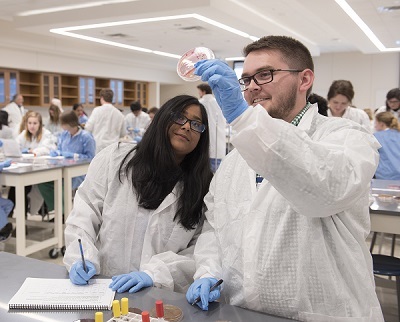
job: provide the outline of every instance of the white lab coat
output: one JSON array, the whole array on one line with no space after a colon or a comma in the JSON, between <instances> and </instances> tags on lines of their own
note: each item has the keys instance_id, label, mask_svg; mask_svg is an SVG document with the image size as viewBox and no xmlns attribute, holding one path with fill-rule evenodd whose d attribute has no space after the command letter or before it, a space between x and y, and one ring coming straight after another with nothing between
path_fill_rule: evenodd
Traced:
<instances>
[{"instance_id":1,"label":"white lab coat","mask_svg":"<svg viewBox=\"0 0 400 322\"><path fill-rule=\"evenodd\" d=\"M298 127L279 119L274 119L259 105L246 111L231 124L238 133L231 138L236 149L226 156L211 182L210 190L205 199L207 210L203 231L196 244L195 255L197 270L194 278L209 277L223 278L224 284L222 295L229 304L303 321L347 321L368 322L384 321L375 291L371 256L365 241L370 231L369 206L369 184L378 163L378 142L357 124L340 118L326 118L319 114L315 103L303 117ZM265 178L258 191L255 184L256 172Z\"/></svg>"},{"instance_id":2,"label":"white lab coat","mask_svg":"<svg viewBox=\"0 0 400 322\"><path fill-rule=\"evenodd\" d=\"M2 109L5 111L7 111L8 115L8 125L13 131L14 137L17 137L19 130L20 124L22 120L23 115L25 114L25 110L23 106L19 107L15 102L11 102Z\"/></svg>"},{"instance_id":3,"label":"white lab coat","mask_svg":"<svg viewBox=\"0 0 400 322\"><path fill-rule=\"evenodd\" d=\"M208 129L210 137L210 158L218 159L222 159L226 154L226 127L227 123L217 102L215 98L212 94L206 94L198 100L203 104L206 109L209 123Z\"/></svg>"},{"instance_id":4,"label":"white lab coat","mask_svg":"<svg viewBox=\"0 0 400 322\"><path fill-rule=\"evenodd\" d=\"M193 257L194 244L201 230L201 225L196 229L187 231L179 224L173 221L178 206L177 201L179 195L177 187L168 195L157 209L152 212L145 228L144 240L138 241L135 232L141 233L143 228L138 226L138 213L143 211L138 205L137 198L125 176L121 176L122 184L119 180L118 172L121 160L134 145L127 143L119 143L105 149L94 158L90 166L84 182L78 189L74 201L74 207L66 222L65 236L66 246L64 261L68 271L76 261L81 260L77 239L81 237L86 259L90 261L95 265L97 273L109 276L140 270L146 272L153 280L155 286L184 293L192 281L195 268ZM143 244L140 260L132 256L138 253L136 247L141 247L139 243ZM140 262L140 267L135 267L133 262Z\"/></svg>"},{"instance_id":5,"label":"white lab coat","mask_svg":"<svg viewBox=\"0 0 400 322\"><path fill-rule=\"evenodd\" d=\"M347 119L349 119L361 125L370 132L372 133L372 129L370 120L367 114L363 110L356 108L348 106L346 109L345 113L343 114L342 118ZM327 115L328 113L328 117L333 117L333 116L330 109L328 107Z\"/></svg>"},{"instance_id":6,"label":"white lab coat","mask_svg":"<svg viewBox=\"0 0 400 322\"><path fill-rule=\"evenodd\" d=\"M125 117L125 123L126 129L130 128L135 129L137 129L136 128L140 130L139 135L142 136L147 128L151 121L150 116L146 113L142 111L141 112L137 117L132 113L127 114Z\"/></svg>"},{"instance_id":7,"label":"white lab coat","mask_svg":"<svg viewBox=\"0 0 400 322\"><path fill-rule=\"evenodd\" d=\"M124 123L124 117L122 113L116 108L111 104L107 103L95 108L89 118L84 129L92 133L96 143L96 153L100 152L103 149L113 143L118 142L120 138L125 136L126 133Z\"/></svg>"},{"instance_id":8,"label":"white lab coat","mask_svg":"<svg viewBox=\"0 0 400 322\"><path fill-rule=\"evenodd\" d=\"M38 156L49 155L51 149L57 149L56 143L56 139L48 129L42 128L42 139L38 142L34 137L32 141L28 141L25 136L26 130L22 131L17 137L16 140L18 143L21 150L25 148L32 149L32 152Z\"/></svg>"}]
</instances>

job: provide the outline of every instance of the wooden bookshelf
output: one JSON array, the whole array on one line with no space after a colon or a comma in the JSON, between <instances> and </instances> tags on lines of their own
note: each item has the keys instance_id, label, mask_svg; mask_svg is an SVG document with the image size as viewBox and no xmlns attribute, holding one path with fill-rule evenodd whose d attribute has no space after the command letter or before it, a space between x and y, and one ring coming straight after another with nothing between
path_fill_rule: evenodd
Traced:
<instances>
[{"instance_id":1,"label":"wooden bookshelf","mask_svg":"<svg viewBox=\"0 0 400 322\"><path fill-rule=\"evenodd\" d=\"M23 95L24 99L24 106L41 106L42 99L42 90L41 73L36 72L19 71L19 93Z\"/></svg>"},{"instance_id":2,"label":"wooden bookshelf","mask_svg":"<svg viewBox=\"0 0 400 322\"><path fill-rule=\"evenodd\" d=\"M86 106L92 107L100 105L100 100L99 93L101 89L113 87L116 103L119 108L128 107L134 101L140 101L143 107L148 107L149 83L132 80L113 79L107 78L76 75L45 73L38 71L14 70L10 70L0 67L0 79L4 84L4 88L0 88L0 107L2 107L9 103L13 94L18 93L24 95L24 106L49 107L52 98L60 98L63 106L69 107L76 103L82 103ZM1 95L4 91L3 97Z\"/></svg>"},{"instance_id":3,"label":"wooden bookshelf","mask_svg":"<svg viewBox=\"0 0 400 322\"><path fill-rule=\"evenodd\" d=\"M74 104L79 102L79 78L78 76L66 75L62 75L61 78L61 95L62 105L65 106L72 107L73 105Z\"/></svg>"}]
</instances>

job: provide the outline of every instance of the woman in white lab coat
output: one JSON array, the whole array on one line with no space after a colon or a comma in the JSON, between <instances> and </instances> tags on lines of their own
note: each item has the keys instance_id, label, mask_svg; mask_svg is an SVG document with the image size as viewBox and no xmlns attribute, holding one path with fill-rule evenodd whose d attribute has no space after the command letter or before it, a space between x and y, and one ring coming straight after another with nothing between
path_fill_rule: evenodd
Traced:
<instances>
[{"instance_id":1,"label":"woman in white lab coat","mask_svg":"<svg viewBox=\"0 0 400 322\"><path fill-rule=\"evenodd\" d=\"M22 153L32 153L37 156L48 155L51 150L56 148L56 140L49 130L45 129L43 126L42 117L38 112L30 111L25 117L25 128L18 136L16 140L19 144Z\"/></svg>"},{"instance_id":2,"label":"woman in white lab coat","mask_svg":"<svg viewBox=\"0 0 400 322\"><path fill-rule=\"evenodd\" d=\"M192 279L195 267L192 257L194 245L201 230L203 219L203 198L208 190L212 175L209 164L209 141L207 112L195 97L183 95L169 100L159 111L137 146L127 143L114 144L101 151L92 161L85 180L79 188L75 197L73 209L67 220L65 233L66 247L64 262L70 274L71 281L76 284L85 284L95 273L113 277L113 283L109 286L119 292L135 292L143 287L156 286L182 292L186 290ZM78 240L81 238L88 271L83 270Z\"/></svg>"},{"instance_id":3,"label":"woman in white lab coat","mask_svg":"<svg viewBox=\"0 0 400 322\"><path fill-rule=\"evenodd\" d=\"M351 82L347 80L336 80L332 82L327 95L328 105L328 117L339 117L351 120L361 125L370 132L372 133L371 123L367 114L362 110L352 106L352 101L354 97L354 91L353 86Z\"/></svg>"}]
</instances>

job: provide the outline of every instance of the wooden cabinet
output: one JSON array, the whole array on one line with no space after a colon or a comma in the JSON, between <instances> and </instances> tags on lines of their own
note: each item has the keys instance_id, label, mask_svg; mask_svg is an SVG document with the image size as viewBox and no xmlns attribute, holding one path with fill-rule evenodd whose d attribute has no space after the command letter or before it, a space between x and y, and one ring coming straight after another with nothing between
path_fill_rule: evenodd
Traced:
<instances>
[{"instance_id":1,"label":"wooden cabinet","mask_svg":"<svg viewBox=\"0 0 400 322\"><path fill-rule=\"evenodd\" d=\"M42 106L42 77L41 73L36 72L20 71L19 74L19 92L23 95L24 99L24 106Z\"/></svg>"},{"instance_id":2,"label":"wooden cabinet","mask_svg":"<svg viewBox=\"0 0 400 322\"><path fill-rule=\"evenodd\" d=\"M95 106L95 81L94 77L79 77L79 100L78 102L87 106L91 107Z\"/></svg>"},{"instance_id":3,"label":"wooden cabinet","mask_svg":"<svg viewBox=\"0 0 400 322\"><path fill-rule=\"evenodd\" d=\"M43 89L42 98L42 105L47 107L50 106L51 100L51 99L56 98L62 99L61 98L61 77L60 75L52 74L47 74L43 73L42 76L42 91Z\"/></svg>"},{"instance_id":4,"label":"wooden cabinet","mask_svg":"<svg viewBox=\"0 0 400 322\"><path fill-rule=\"evenodd\" d=\"M76 103L81 103L89 107L100 106L100 90L104 88L111 88L114 93L114 97L113 104L119 108L128 107L134 101L139 101L143 107L148 107L148 94L149 86L147 82L143 82L131 80L124 80L74 75L59 74L36 72L37 71L12 70L4 68L0 68L0 108L8 104L16 93L22 94L24 98L24 106L28 107L33 106L37 107L41 106L46 107L50 106L51 98L58 98L62 101L62 105L66 107L71 107Z\"/></svg>"},{"instance_id":5,"label":"wooden cabinet","mask_svg":"<svg viewBox=\"0 0 400 322\"><path fill-rule=\"evenodd\" d=\"M110 88L110 79L98 78L96 78L95 81L95 95L96 93L95 100L95 105L98 106L100 105L100 97L99 92L100 94L101 89L106 88Z\"/></svg>"},{"instance_id":6,"label":"wooden cabinet","mask_svg":"<svg viewBox=\"0 0 400 322\"><path fill-rule=\"evenodd\" d=\"M129 107L131 103L135 101L139 101L141 103L142 107L148 107L148 83L146 82L132 81L125 81L124 84L124 106L128 106Z\"/></svg>"},{"instance_id":7,"label":"wooden cabinet","mask_svg":"<svg viewBox=\"0 0 400 322\"><path fill-rule=\"evenodd\" d=\"M148 83L146 82L136 82L136 100L140 102L143 108L144 107L148 107Z\"/></svg>"},{"instance_id":8,"label":"wooden cabinet","mask_svg":"<svg viewBox=\"0 0 400 322\"><path fill-rule=\"evenodd\" d=\"M63 107L72 107L73 104L78 103L79 89L79 76L61 75L61 99Z\"/></svg>"},{"instance_id":9,"label":"wooden cabinet","mask_svg":"<svg viewBox=\"0 0 400 322\"><path fill-rule=\"evenodd\" d=\"M6 105L12 100L13 96L19 92L19 75L18 71L12 70L0 69L0 107L4 107Z\"/></svg>"},{"instance_id":10,"label":"wooden cabinet","mask_svg":"<svg viewBox=\"0 0 400 322\"><path fill-rule=\"evenodd\" d=\"M124 84L124 106L130 107L130 104L135 101L137 96L136 93L136 82L134 81L125 81Z\"/></svg>"},{"instance_id":11,"label":"wooden cabinet","mask_svg":"<svg viewBox=\"0 0 400 322\"><path fill-rule=\"evenodd\" d=\"M124 98L123 100L124 94L124 81L120 80L111 79L110 82L110 87L113 91L114 92L113 101L113 105L119 107L123 107L124 105Z\"/></svg>"}]
</instances>

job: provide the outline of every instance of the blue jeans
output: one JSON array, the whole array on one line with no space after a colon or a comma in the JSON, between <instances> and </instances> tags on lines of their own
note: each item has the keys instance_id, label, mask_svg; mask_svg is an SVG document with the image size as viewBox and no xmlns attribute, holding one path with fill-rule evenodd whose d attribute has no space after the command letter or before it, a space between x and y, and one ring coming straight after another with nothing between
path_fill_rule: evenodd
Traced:
<instances>
[{"instance_id":1,"label":"blue jeans","mask_svg":"<svg viewBox=\"0 0 400 322\"><path fill-rule=\"evenodd\" d=\"M2 198L0 196L0 231L8 222L8 216L12 210L14 206L13 202L11 200Z\"/></svg>"},{"instance_id":2,"label":"blue jeans","mask_svg":"<svg viewBox=\"0 0 400 322\"><path fill-rule=\"evenodd\" d=\"M215 173L217 170L220 164L222 159L220 159L210 158L209 161L210 159L210 164L212 172Z\"/></svg>"}]
</instances>

